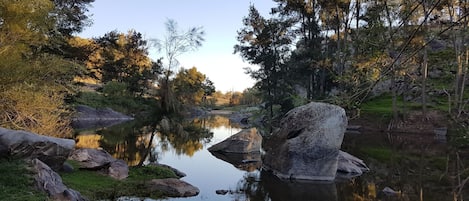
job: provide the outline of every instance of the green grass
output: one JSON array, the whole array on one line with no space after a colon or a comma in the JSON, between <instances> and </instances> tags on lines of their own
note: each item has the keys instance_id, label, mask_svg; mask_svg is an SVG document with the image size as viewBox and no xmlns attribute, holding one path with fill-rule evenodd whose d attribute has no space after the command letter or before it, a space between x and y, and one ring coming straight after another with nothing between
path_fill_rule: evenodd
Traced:
<instances>
[{"instance_id":1,"label":"green grass","mask_svg":"<svg viewBox=\"0 0 469 201\"><path fill-rule=\"evenodd\" d=\"M389 117L392 113L392 97L389 95L385 95L377 97L376 97L365 102L361 105L361 110L366 113L384 115L389 115ZM401 104L400 100L398 105L402 105L402 102Z\"/></svg>"},{"instance_id":2,"label":"green grass","mask_svg":"<svg viewBox=\"0 0 469 201\"><path fill-rule=\"evenodd\" d=\"M360 150L363 154L364 155L368 157L373 158L381 162L386 162L390 161L391 158L393 153L392 154L392 150L390 148L380 147L364 147L360 148Z\"/></svg>"},{"instance_id":3,"label":"green grass","mask_svg":"<svg viewBox=\"0 0 469 201\"><path fill-rule=\"evenodd\" d=\"M40 192L33 187L34 185L33 173L29 171L26 167L26 163L21 160L10 160L2 159L0 162L0 170L1 174L0 179L0 200L11 200L34 201L40 201L47 200L47 197L45 193Z\"/></svg>"},{"instance_id":4,"label":"green grass","mask_svg":"<svg viewBox=\"0 0 469 201\"><path fill-rule=\"evenodd\" d=\"M91 200L106 199L115 199L122 196L134 196L141 197L160 198L162 197L161 193L147 191L144 183L152 179L171 178L176 178L176 175L170 170L165 168L149 166L143 167L129 167L129 177L124 180L117 180L94 171L83 170L79 170L77 164L69 161L75 169L72 173L61 173L61 176L65 185L79 192L84 196Z\"/></svg>"}]
</instances>

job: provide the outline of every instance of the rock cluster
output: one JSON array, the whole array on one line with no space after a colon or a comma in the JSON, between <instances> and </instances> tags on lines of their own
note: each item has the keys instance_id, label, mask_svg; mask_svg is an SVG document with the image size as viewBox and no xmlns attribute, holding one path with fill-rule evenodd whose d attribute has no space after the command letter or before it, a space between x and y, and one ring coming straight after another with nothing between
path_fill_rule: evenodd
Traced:
<instances>
[{"instance_id":1,"label":"rock cluster","mask_svg":"<svg viewBox=\"0 0 469 201\"><path fill-rule=\"evenodd\" d=\"M101 149L91 149L85 148L83 149L77 149L72 152L70 159L79 162L80 168L94 170L98 170L116 179L122 180L128 177L128 170L129 172L128 166L125 161L118 159L113 158L110 154L105 151Z\"/></svg>"}]
</instances>

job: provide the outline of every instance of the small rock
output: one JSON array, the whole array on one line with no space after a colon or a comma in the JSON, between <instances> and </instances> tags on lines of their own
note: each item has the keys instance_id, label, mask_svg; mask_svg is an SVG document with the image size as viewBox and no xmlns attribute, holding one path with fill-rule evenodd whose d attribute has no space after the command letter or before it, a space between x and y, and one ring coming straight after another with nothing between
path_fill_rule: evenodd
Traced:
<instances>
[{"instance_id":1,"label":"small rock","mask_svg":"<svg viewBox=\"0 0 469 201\"><path fill-rule=\"evenodd\" d=\"M382 191L381 190L378 197L386 196L388 197L397 196L401 193L397 191L396 191L389 187L385 187Z\"/></svg>"},{"instance_id":2,"label":"small rock","mask_svg":"<svg viewBox=\"0 0 469 201\"><path fill-rule=\"evenodd\" d=\"M125 161L119 159L112 162L111 163L109 168L108 169L108 175L116 179L122 180L128 177L129 170L128 166Z\"/></svg>"},{"instance_id":3,"label":"small rock","mask_svg":"<svg viewBox=\"0 0 469 201\"><path fill-rule=\"evenodd\" d=\"M216 190L216 194L221 195L225 195L230 191L226 190Z\"/></svg>"},{"instance_id":4,"label":"small rock","mask_svg":"<svg viewBox=\"0 0 469 201\"><path fill-rule=\"evenodd\" d=\"M189 197L198 195L200 191L199 190L198 188L193 186L186 182L178 179L172 178L168 178L166 179L154 179L148 182L147 185L148 188L153 191L158 191L162 192L164 196L173 197Z\"/></svg>"},{"instance_id":5,"label":"small rock","mask_svg":"<svg viewBox=\"0 0 469 201\"><path fill-rule=\"evenodd\" d=\"M60 170L62 172L69 173L73 172L74 169L72 165L71 165L67 162L65 162Z\"/></svg>"}]
</instances>

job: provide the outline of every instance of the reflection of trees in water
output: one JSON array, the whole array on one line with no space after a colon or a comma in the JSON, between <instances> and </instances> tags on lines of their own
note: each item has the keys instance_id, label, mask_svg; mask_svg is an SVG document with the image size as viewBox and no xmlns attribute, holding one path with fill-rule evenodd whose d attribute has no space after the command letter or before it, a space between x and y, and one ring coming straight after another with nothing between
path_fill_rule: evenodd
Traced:
<instances>
[{"instance_id":1,"label":"reflection of trees in water","mask_svg":"<svg viewBox=\"0 0 469 201\"><path fill-rule=\"evenodd\" d=\"M193 120L194 124L199 124L203 127L208 129L211 128L216 128L220 127L231 128L229 127L235 128L239 128L241 127L237 124L232 123L230 119L228 117L219 115L210 115L205 117L195 118Z\"/></svg>"},{"instance_id":2,"label":"reflection of trees in water","mask_svg":"<svg viewBox=\"0 0 469 201\"><path fill-rule=\"evenodd\" d=\"M139 164L143 159L147 152L148 146L150 141L151 135L154 129L150 126L143 124L143 122L134 121L122 124L121 124L97 131L97 133L104 137L100 141L101 147L110 153L113 157L127 161L128 164L133 166Z\"/></svg>"},{"instance_id":3,"label":"reflection of trees in water","mask_svg":"<svg viewBox=\"0 0 469 201\"><path fill-rule=\"evenodd\" d=\"M204 144L209 143L213 135L206 126L205 121L194 120L190 121L164 120L161 122L167 121L168 126L159 126L162 128L158 134L160 141L160 146L162 152L168 151L172 148L179 155L184 154L189 156L193 156L195 152L200 150L203 148Z\"/></svg>"}]
</instances>

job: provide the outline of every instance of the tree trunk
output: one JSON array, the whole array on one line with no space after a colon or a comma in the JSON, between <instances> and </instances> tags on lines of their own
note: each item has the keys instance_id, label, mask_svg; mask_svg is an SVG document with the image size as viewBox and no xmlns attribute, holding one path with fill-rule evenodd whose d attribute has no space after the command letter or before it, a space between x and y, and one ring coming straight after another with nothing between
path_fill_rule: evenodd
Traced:
<instances>
[{"instance_id":1,"label":"tree trunk","mask_svg":"<svg viewBox=\"0 0 469 201\"><path fill-rule=\"evenodd\" d=\"M421 93L422 99L422 108L423 116L426 120L427 116L427 97L426 93L428 72L428 61L427 50L427 46L425 46L423 52L424 50L422 69L423 78L422 81L422 89ZM424 44L426 44L426 37L424 37Z\"/></svg>"}]
</instances>

